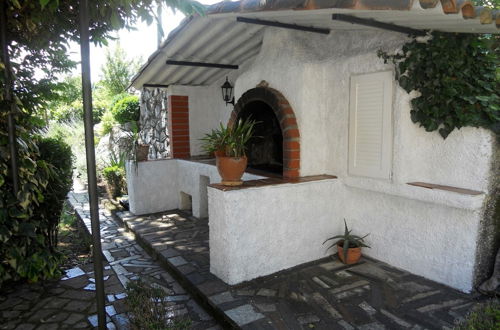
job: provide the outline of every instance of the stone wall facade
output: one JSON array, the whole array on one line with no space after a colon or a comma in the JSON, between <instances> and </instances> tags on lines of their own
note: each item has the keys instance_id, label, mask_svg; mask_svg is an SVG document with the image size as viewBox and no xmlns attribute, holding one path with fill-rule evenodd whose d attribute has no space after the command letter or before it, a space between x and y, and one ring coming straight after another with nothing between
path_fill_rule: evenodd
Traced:
<instances>
[{"instance_id":1,"label":"stone wall facade","mask_svg":"<svg viewBox=\"0 0 500 330\"><path fill-rule=\"evenodd\" d=\"M170 136L167 123L168 104L167 101L167 90L163 88L143 88L140 99L140 139L145 143L150 145L149 159L162 159L170 157Z\"/></svg>"}]
</instances>

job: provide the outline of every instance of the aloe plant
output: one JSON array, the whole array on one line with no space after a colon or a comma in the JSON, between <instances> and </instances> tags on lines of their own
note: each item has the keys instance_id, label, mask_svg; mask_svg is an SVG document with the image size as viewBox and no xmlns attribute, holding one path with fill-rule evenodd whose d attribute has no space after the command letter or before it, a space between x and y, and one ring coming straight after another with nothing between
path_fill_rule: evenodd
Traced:
<instances>
[{"instance_id":1,"label":"aloe plant","mask_svg":"<svg viewBox=\"0 0 500 330\"><path fill-rule=\"evenodd\" d=\"M349 230L346 223L346 220L344 219L345 230L343 235L337 235L329 238L324 241L323 245L331 240L339 239L326 249L327 251L331 248L340 244L342 245L344 257L344 260L347 260L347 255L349 247L350 248L362 247L366 247L371 248L364 243L364 239L370 234L368 234L362 237L355 235L351 234L352 230Z\"/></svg>"}]
</instances>

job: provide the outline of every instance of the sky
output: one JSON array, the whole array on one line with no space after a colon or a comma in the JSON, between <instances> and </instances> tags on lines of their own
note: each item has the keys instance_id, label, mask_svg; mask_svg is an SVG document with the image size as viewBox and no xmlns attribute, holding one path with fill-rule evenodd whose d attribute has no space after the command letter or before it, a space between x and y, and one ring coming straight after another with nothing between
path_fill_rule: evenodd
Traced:
<instances>
[{"instance_id":1,"label":"sky","mask_svg":"<svg viewBox=\"0 0 500 330\"><path fill-rule=\"evenodd\" d=\"M149 56L157 49L157 32L155 22L148 26L145 22L137 24L135 31L120 30L117 34L119 44L125 51L129 59L142 59L140 64L144 64ZM91 68L91 76L92 82L97 82L100 78L100 74L101 68L105 61L105 48L97 47L92 45L90 50ZM169 9L164 9L162 18L163 22L163 27L166 37L170 31L177 27L184 17L179 11L175 14ZM70 46L70 55L73 60L80 61L80 52L79 45L75 43ZM214 4L222 0L197 0L204 4ZM112 41L108 45L112 48L116 42ZM75 74L80 74L79 69Z\"/></svg>"}]
</instances>

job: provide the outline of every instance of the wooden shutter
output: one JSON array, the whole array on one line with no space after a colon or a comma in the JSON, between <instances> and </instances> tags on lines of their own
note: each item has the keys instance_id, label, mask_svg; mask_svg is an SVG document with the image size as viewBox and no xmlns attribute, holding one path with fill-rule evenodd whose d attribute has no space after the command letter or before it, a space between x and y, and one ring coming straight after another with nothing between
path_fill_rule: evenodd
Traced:
<instances>
[{"instance_id":1,"label":"wooden shutter","mask_svg":"<svg viewBox=\"0 0 500 330\"><path fill-rule=\"evenodd\" d=\"M389 71L352 76L350 90L349 129L349 174L369 177L389 179L391 175L392 151L392 115L393 73Z\"/></svg>"}]
</instances>

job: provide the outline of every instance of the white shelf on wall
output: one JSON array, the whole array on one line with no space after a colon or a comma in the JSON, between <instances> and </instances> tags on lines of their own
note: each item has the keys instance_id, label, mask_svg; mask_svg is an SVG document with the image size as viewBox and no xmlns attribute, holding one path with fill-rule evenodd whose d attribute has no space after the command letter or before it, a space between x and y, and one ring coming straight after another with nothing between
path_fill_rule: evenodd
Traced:
<instances>
[{"instance_id":1,"label":"white shelf on wall","mask_svg":"<svg viewBox=\"0 0 500 330\"><path fill-rule=\"evenodd\" d=\"M418 182L413 183L397 183L386 180L381 180L359 177L344 177L341 181L348 187L366 190L413 200L421 201L445 206L473 211L481 209L485 198L485 194L481 192L472 190L439 185L426 184ZM444 190L442 187L449 188Z\"/></svg>"}]
</instances>

